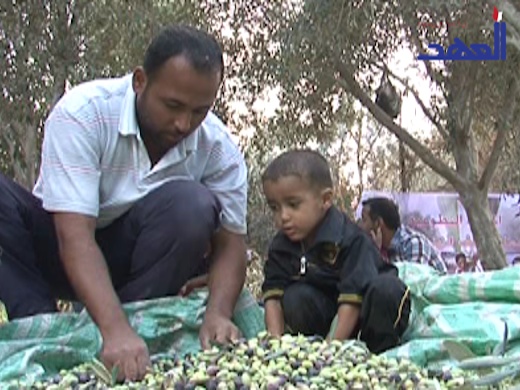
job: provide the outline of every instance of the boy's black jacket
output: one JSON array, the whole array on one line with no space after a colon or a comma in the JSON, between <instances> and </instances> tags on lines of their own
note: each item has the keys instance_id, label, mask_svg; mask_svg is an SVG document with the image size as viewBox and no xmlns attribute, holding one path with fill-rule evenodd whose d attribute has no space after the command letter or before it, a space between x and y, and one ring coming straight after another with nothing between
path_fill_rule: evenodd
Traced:
<instances>
[{"instance_id":1,"label":"boy's black jacket","mask_svg":"<svg viewBox=\"0 0 520 390\"><path fill-rule=\"evenodd\" d=\"M282 232L278 232L272 240L264 270L265 279L262 288L264 300L273 299L280 299L283 295L284 291L290 284L298 281L308 283L315 286L341 303L360 304L369 284L378 274L390 272L397 276L398 272L395 266L384 261L372 238L337 208L333 206L327 212L316 232L316 237L312 246L303 250L301 242L292 242ZM300 274L301 259L304 254L306 261L306 270L304 274Z\"/></svg>"}]
</instances>

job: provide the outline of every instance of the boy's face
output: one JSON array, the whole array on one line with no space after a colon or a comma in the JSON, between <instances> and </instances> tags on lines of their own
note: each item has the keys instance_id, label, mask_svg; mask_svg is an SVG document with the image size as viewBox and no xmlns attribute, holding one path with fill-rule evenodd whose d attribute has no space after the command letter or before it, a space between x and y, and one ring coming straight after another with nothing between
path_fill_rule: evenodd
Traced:
<instances>
[{"instance_id":1,"label":"boy's face","mask_svg":"<svg viewBox=\"0 0 520 390\"><path fill-rule=\"evenodd\" d=\"M263 183L263 189L268 204L273 213L276 226L292 241L305 241L313 238L315 230L329 208L332 204L332 189L326 189L321 191L313 188L304 180L296 176L282 177L275 181L268 180Z\"/></svg>"}]
</instances>

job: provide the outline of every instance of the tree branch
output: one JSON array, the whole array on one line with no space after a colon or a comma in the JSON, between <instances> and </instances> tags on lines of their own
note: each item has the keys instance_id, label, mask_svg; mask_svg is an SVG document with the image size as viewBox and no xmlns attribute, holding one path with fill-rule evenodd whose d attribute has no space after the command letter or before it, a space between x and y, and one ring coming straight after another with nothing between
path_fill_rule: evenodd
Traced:
<instances>
[{"instance_id":1,"label":"tree branch","mask_svg":"<svg viewBox=\"0 0 520 390\"><path fill-rule=\"evenodd\" d=\"M463 118L462 121L463 125L462 127L465 136L470 137L470 133L471 125L473 117L473 112L475 97L476 88L478 84L473 81L478 79L479 71L479 66L475 63L469 63L469 70L467 74L463 84L462 89L467 91L467 94L465 94L461 105Z\"/></svg>"},{"instance_id":2,"label":"tree branch","mask_svg":"<svg viewBox=\"0 0 520 390\"><path fill-rule=\"evenodd\" d=\"M439 86L445 100L447 100L447 94L445 90L442 81L444 80L437 80L437 76L439 75L439 72L435 71L432 65L429 61L422 61L426 69L427 74L432 82L436 82ZM411 33L409 39L414 43L418 50L422 50L422 45L419 39L419 34L416 26L410 24Z\"/></svg>"},{"instance_id":3,"label":"tree branch","mask_svg":"<svg viewBox=\"0 0 520 390\"><path fill-rule=\"evenodd\" d=\"M507 22L507 44L515 47L520 53L520 8L514 5L512 1L506 0L498 0L497 6L504 14L504 18Z\"/></svg>"},{"instance_id":4,"label":"tree branch","mask_svg":"<svg viewBox=\"0 0 520 390\"><path fill-rule=\"evenodd\" d=\"M377 132L374 136L374 137L369 139L368 147L363 156L362 155L362 160L365 161L366 161L373 149L375 143L378 139L381 133L383 128L382 126L378 126Z\"/></svg>"},{"instance_id":5,"label":"tree branch","mask_svg":"<svg viewBox=\"0 0 520 390\"><path fill-rule=\"evenodd\" d=\"M361 88L358 83L354 78L351 71L342 63L337 62L336 67L341 77L337 80L345 90L349 92L361 102L378 121L382 124L392 133L400 139L429 166L436 172L448 181L456 188L466 188L469 184L461 176L441 160L433 155L431 151L414 138L411 134L401 127L395 124L392 120L381 108L377 106L365 92Z\"/></svg>"},{"instance_id":6,"label":"tree branch","mask_svg":"<svg viewBox=\"0 0 520 390\"><path fill-rule=\"evenodd\" d=\"M392 77L397 80L408 90L412 93L416 101L419 105L426 116L432 123L437 129L443 138L443 139L447 140L449 137L448 133L440 123L433 113L428 109L420 97L416 89L410 86L407 80L405 80L394 73L385 65L382 66L374 63L374 66L386 71Z\"/></svg>"},{"instance_id":7,"label":"tree branch","mask_svg":"<svg viewBox=\"0 0 520 390\"><path fill-rule=\"evenodd\" d=\"M520 93L520 85L517 79L514 77L505 96L507 96L507 102L499 116L500 120L496 125L497 133L488 161L480 179L478 185L480 190L488 190L492 178L500 160L506 141L508 132L510 131L516 121L511 120L516 107L517 98Z\"/></svg>"}]
</instances>

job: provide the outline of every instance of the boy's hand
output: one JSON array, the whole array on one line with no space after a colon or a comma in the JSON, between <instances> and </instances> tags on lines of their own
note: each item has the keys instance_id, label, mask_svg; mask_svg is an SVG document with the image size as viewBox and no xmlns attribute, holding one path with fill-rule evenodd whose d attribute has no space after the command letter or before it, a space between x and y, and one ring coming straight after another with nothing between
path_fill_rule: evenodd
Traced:
<instances>
[{"instance_id":1,"label":"boy's hand","mask_svg":"<svg viewBox=\"0 0 520 390\"><path fill-rule=\"evenodd\" d=\"M279 337L283 335L285 326L284 319L283 311L280 300L274 299L269 299L265 304L265 323L267 331L274 337Z\"/></svg>"},{"instance_id":2,"label":"boy's hand","mask_svg":"<svg viewBox=\"0 0 520 390\"><path fill-rule=\"evenodd\" d=\"M348 304L344 303L339 306L338 313L337 326L334 332L335 333L331 335L331 339L342 340L348 339L351 337L354 330L359 319L360 311L360 307L356 305L352 304Z\"/></svg>"}]
</instances>

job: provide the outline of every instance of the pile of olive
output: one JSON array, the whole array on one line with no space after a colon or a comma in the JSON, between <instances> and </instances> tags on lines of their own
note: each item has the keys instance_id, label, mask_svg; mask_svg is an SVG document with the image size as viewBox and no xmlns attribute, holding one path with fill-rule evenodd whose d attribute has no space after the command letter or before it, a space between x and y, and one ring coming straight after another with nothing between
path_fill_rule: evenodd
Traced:
<instances>
[{"instance_id":1,"label":"pile of olive","mask_svg":"<svg viewBox=\"0 0 520 390\"><path fill-rule=\"evenodd\" d=\"M442 371L433 373L421 368L406 360L391 359L369 353L364 344L357 341L326 341L318 338L286 335L280 338L272 338L264 332L257 337L247 340L241 340L225 347L211 349L182 357L164 358L154 361L150 370L142 381L119 384L114 383L114 377L98 362L88 363L68 371L63 371L58 375L45 381L30 383L18 382L14 388L43 389L171 389L178 390L198 389L239 390L310 389L440 389L461 388L465 383L465 377L459 372Z\"/></svg>"}]
</instances>

